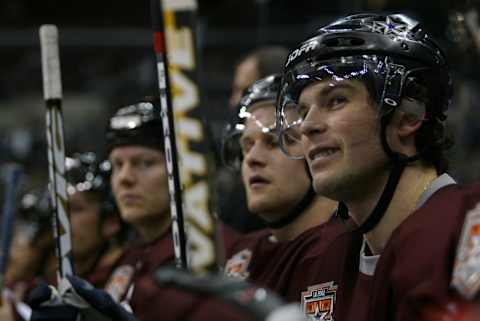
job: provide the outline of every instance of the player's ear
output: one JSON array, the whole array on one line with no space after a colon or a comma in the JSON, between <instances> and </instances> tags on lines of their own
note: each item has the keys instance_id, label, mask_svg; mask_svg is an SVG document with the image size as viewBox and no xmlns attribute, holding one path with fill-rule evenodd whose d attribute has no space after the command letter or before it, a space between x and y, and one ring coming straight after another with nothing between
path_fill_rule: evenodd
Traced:
<instances>
[{"instance_id":1,"label":"player's ear","mask_svg":"<svg viewBox=\"0 0 480 321\"><path fill-rule=\"evenodd\" d=\"M426 108L424 103L414 99L408 98L404 98L401 104L396 111L394 116L392 122L393 127L398 139L402 141L411 137L418 131L422 124L425 118L425 112Z\"/></svg>"}]
</instances>

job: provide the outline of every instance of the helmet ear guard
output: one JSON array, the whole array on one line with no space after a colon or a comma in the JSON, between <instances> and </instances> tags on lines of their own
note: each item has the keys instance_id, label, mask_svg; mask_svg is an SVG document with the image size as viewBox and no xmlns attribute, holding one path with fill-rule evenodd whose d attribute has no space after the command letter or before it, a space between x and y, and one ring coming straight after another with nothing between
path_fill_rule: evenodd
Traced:
<instances>
[{"instance_id":1,"label":"helmet ear guard","mask_svg":"<svg viewBox=\"0 0 480 321\"><path fill-rule=\"evenodd\" d=\"M399 110L404 112L410 117L413 119L421 120L425 120L426 114L426 104L423 102L413 99L414 98L405 97L402 101L398 108Z\"/></svg>"}]
</instances>

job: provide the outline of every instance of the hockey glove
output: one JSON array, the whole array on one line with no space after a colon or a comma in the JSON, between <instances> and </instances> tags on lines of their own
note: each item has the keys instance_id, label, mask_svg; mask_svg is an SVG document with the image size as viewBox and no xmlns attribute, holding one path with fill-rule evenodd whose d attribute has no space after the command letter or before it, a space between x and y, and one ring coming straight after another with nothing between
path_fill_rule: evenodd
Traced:
<instances>
[{"instance_id":1,"label":"hockey glove","mask_svg":"<svg viewBox=\"0 0 480 321\"><path fill-rule=\"evenodd\" d=\"M66 304L62 304L59 298L56 294L56 290L43 282L40 285L33 289L29 296L28 303L32 309L30 321L77 321L79 314L77 308Z\"/></svg>"},{"instance_id":2,"label":"hockey glove","mask_svg":"<svg viewBox=\"0 0 480 321\"><path fill-rule=\"evenodd\" d=\"M106 291L98 289L86 281L78 277L72 276L67 276L67 277L76 293L79 296L93 308L101 314L104 318L106 317L116 321L138 321L131 313L126 311L119 303L115 302L111 296ZM94 319L98 321L98 318Z\"/></svg>"}]
</instances>

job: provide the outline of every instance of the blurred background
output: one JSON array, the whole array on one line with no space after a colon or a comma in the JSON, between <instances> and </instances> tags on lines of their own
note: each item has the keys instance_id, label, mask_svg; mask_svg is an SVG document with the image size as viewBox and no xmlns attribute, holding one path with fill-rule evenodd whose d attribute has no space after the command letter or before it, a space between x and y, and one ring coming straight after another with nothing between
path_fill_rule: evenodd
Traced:
<instances>
[{"instance_id":1,"label":"blurred background","mask_svg":"<svg viewBox=\"0 0 480 321\"><path fill-rule=\"evenodd\" d=\"M38 182L46 183L47 171L45 143L44 109L38 27L46 23L57 24L60 30L60 46L64 99L64 112L67 154L79 151L94 151L102 154L104 130L107 119L118 107L134 102L140 97L157 91L155 59L152 49L150 25L149 1L65 1L1 0L0 8L0 162L17 161L24 164L32 185ZM332 20L337 16L368 10L406 12L422 20L447 50L453 67L457 94L450 112L451 130L456 136L456 147L452 149L452 173L461 181L465 182L480 178L480 167L478 141L480 137L478 87L478 63L474 32L465 29L461 18L451 22L455 12L464 14L476 8L476 3L450 0L252 0L199 0L197 35L198 65L200 69L200 86L203 103L213 127L219 128L228 115L228 103L235 64L248 52L261 45L280 45L291 47L310 34L319 26ZM469 19L474 23L478 22L475 16Z\"/></svg>"}]
</instances>

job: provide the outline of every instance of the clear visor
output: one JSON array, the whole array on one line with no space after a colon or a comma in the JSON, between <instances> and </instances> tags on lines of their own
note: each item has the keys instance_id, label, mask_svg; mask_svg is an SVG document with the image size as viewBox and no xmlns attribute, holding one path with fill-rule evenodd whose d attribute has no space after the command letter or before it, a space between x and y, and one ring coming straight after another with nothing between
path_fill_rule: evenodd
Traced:
<instances>
[{"instance_id":1,"label":"clear visor","mask_svg":"<svg viewBox=\"0 0 480 321\"><path fill-rule=\"evenodd\" d=\"M285 74L277 107L277 117L280 145L283 152L289 157L295 159L304 159L304 152L302 146L302 129L310 120L305 120L311 107L303 103L300 99L302 92L306 87L320 82L324 83L315 95L315 108L329 110L339 97L335 95L335 88L348 88L360 83L366 86L370 98L380 106L380 102L388 98L385 84L392 67L384 57L370 55L343 57L337 59L318 62L306 62L294 67ZM400 92L401 88L393 88L395 93ZM396 101L392 101L391 106L396 105Z\"/></svg>"},{"instance_id":2,"label":"clear visor","mask_svg":"<svg viewBox=\"0 0 480 321\"><path fill-rule=\"evenodd\" d=\"M230 168L236 170L240 170L244 152L248 148L248 144L259 135L263 137L268 137L276 143L278 139L278 135L275 123L275 116L274 101L266 101L254 104L252 107L242 107L238 113L236 121L226 126L222 135L222 160L225 165ZM267 107L271 109L269 111ZM258 112L262 109L262 112Z\"/></svg>"}]
</instances>

